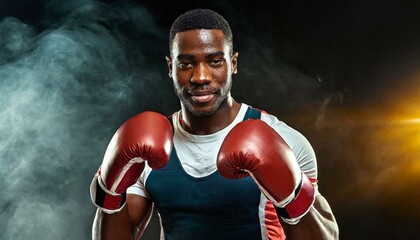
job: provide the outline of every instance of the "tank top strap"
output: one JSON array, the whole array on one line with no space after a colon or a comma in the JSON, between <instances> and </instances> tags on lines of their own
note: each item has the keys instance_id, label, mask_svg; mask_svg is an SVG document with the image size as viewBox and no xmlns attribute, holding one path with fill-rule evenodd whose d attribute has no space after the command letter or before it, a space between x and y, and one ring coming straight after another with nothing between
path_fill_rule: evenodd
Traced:
<instances>
[{"instance_id":1,"label":"tank top strap","mask_svg":"<svg viewBox=\"0 0 420 240\"><path fill-rule=\"evenodd\" d=\"M250 106L249 106L247 110L243 119L243 121L249 119L260 119L261 117L261 110L259 110Z\"/></svg>"}]
</instances>

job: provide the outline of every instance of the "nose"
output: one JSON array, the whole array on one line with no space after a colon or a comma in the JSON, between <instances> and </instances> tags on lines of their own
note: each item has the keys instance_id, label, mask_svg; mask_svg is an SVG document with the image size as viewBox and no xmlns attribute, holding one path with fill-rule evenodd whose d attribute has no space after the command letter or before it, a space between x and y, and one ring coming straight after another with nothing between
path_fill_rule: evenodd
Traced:
<instances>
[{"instance_id":1,"label":"nose","mask_svg":"<svg viewBox=\"0 0 420 240\"><path fill-rule=\"evenodd\" d=\"M200 84L200 85L209 83L211 81L211 77L210 70L208 65L204 63L200 63L194 67L194 70L191 78L191 82L193 83Z\"/></svg>"}]
</instances>

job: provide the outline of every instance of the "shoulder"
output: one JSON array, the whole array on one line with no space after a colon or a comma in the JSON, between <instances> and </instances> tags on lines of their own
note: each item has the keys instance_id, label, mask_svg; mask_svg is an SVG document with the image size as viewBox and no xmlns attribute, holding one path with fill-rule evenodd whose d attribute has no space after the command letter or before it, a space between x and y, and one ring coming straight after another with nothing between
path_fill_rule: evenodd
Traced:
<instances>
[{"instance_id":1,"label":"shoulder","mask_svg":"<svg viewBox=\"0 0 420 240\"><path fill-rule=\"evenodd\" d=\"M304 144L304 145L308 144L310 145L306 137L297 130L290 126L284 122L279 120L277 117L266 112L262 112L261 116L261 120L268 124L270 126L277 132L278 132L281 137L288 143L290 147L292 147L296 145Z\"/></svg>"},{"instance_id":2,"label":"shoulder","mask_svg":"<svg viewBox=\"0 0 420 240\"><path fill-rule=\"evenodd\" d=\"M261 116L261 120L265 122L275 130L284 140L289 146L293 152L297 160L302 171L306 173L310 178L317 179L317 161L315 153L310 143L306 137L301 133L299 131L288 125L284 122L279 120L277 117L266 112L262 112Z\"/></svg>"}]
</instances>

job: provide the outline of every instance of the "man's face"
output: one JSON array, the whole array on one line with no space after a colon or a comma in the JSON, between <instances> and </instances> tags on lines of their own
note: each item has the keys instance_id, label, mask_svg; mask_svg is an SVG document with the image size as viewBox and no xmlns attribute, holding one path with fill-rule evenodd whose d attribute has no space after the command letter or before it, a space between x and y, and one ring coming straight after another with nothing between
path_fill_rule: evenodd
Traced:
<instances>
[{"instance_id":1,"label":"man's face","mask_svg":"<svg viewBox=\"0 0 420 240\"><path fill-rule=\"evenodd\" d=\"M171 56L167 58L169 73L173 80L175 91L181 102L191 113L197 116L208 116L213 114L225 100L229 97L232 83L232 73L236 72L237 62L237 53L231 54L231 47L225 40L224 33L220 30L192 30L178 33L177 33L173 41L171 52Z\"/></svg>"}]
</instances>

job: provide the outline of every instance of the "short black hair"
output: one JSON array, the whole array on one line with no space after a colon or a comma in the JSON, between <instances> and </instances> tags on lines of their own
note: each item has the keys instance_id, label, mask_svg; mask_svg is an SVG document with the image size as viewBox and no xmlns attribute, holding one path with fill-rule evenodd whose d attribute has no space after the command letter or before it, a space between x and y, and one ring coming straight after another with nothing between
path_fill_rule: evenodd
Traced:
<instances>
[{"instance_id":1,"label":"short black hair","mask_svg":"<svg viewBox=\"0 0 420 240\"><path fill-rule=\"evenodd\" d=\"M227 41L232 47L233 39L232 32L230 27L228 23L225 18L218 13L212 10L208 9L194 9L186 12L180 15L173 23L170 30L169 43L170 52L172 48L172 43L176 34L177 33L186 31L190 30L203 29L214 29L221 30L224 34Z\"/></svg>"}]
</instances>

